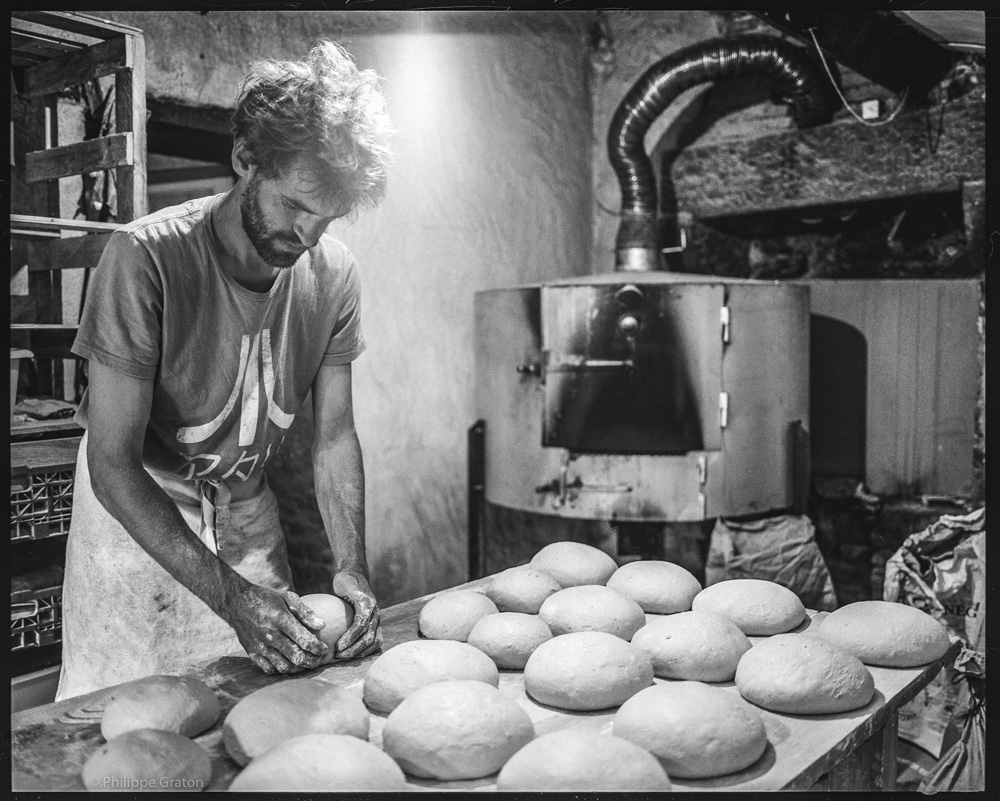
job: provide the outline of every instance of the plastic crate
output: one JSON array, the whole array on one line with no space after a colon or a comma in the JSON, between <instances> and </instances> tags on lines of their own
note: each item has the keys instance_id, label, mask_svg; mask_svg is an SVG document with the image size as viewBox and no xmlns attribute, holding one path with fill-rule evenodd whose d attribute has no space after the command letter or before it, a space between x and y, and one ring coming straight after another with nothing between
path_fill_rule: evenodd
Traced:
<instances>
[{"instance_id":1,"label":"plastic crate","mask_svg":"<svg viewBox=\"0 0 1000 801\"><path fill-rule=\"evenodd\" d=\"M68 534L72 509L74 470L65 469L48 472L30 472L24 475L12 476L10 501L11 515L11 541L38 539Z\"/></svg>"},{"instance_id":2,"label":"plastic crate","mask_svg":"<svg viewBox=\"0 0 1000 801\"><path fill-rule=\"evenodd\" d=\"M11 650L15 652L28 648L43 646L61 642L62 630L62 609L61 600L62 586L37 591L29 598L12 596L11 637Z\"/></svg>"}]
</instances>

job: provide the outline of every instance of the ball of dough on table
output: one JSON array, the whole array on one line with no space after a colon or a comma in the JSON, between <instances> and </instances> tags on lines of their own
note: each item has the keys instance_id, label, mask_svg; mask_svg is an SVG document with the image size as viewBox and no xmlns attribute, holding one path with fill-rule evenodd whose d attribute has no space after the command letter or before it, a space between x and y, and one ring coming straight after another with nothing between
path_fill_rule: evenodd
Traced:
<instances>
[{"instance_id":1,"label":"ball of dough on table","mask_svg":"<svg viewBox=\"0 0 1000 801\"><path fill-rule=\"evenodd\" d=\"M604 551L586 544L572 541L561 541L548 544L538 551L530 561L530 567L550 575L564 588L574 586L592 584L604 585L618 567L614 559Z\"/></svg>"},{"instance_id":2,"label":"ball of dough on table","mask_svg":"<svg viewBox=\"0 0 1000 801\"><path fill-rule=\"evenodd\" d=\"M671 787L667 773L656 758L646 750L620 737L583 730L565 729L538 736L522 748L503 766L497 778L497 791L502 792L669 792Z\"/></svg>"},{"instance_id":3,"label":"ball of dough on table","mask_svg":"<svg viewBox=\"0 0 1000 801\"><path fill-rule=\"evenodd\" d=\"M653 682L653 668L648 655L620 637L604 632L574 632L555 637L539 645L529 658L524 669L524 686L529 697L540 703L566 710L585 711L605 709L617 706Z\"/></svg>"},{"instance_id":4,"label":"ball of dough on table","mask_svg":"<svg viewBox=\"0 0 1000 801\"><path fill-rule=\"evenodd\" d=\"M511 756L534 737L533 725L527 713L514 699L492 686L478 681L456 680L428 685L412 693L387 717L382 735L384 750L408 773L418 777L444 780L473 779L496 773Z\"/></svg>"},{"instance_id":5,"label":"ball of dough on table","mask_svg":"<svg viewBox=\"0 0 1000 801\"><path fill-rule=\"evenodd\" d=\"M546 623L537 615L512 612L501 612L496 614L487 616L478 621L469 634L468 643L487 654L500 668L522 670L529 657L540 644L552 638L553 634Z\"/></svg>"},{"instance_id":6,"label":"ball of dough on table","mask_svg":"<svg viewBox=\"0 0 1000 801\"><path fill-rule=\"evenodd\" d=\"M499 611L495 603L482 593L470 590L456 590L443 593L429 600L421 609L418 620L418 631L429 639L466 641L472 628L481 618Z\"/></svg>"},{"instance_id":7,"label":"ball of dough on table","mask_svg":"<svg viewBox=\"0 0 1000 801\"><path fill-rule=\"evenodd\" d=\"M391 712L404 698L421 687L440 681L456 679L472 679L497 687L499 683L499 672L493 660L479 649L465 643L448 640L416 640L402 643L387 650L371 663L363 683L363 698L368 707L379 712Z\"/></svg>"},{"instance_id":8,"label":"ball of dough on table","mask_svg":"<svg viewBox=\"0 0 1000 801\"><path fill-rule=\"evenodd\" d=\"M148 729L134 729L112 738L89 757L82 769L82 780L88 791L101 792L115 791L180 792L197 792L207 787L212 773L210 756L207 751L188 737L171 731Z\"/></svg>"},{"instance_id":9,"label":"ball of dough on table","mask_svg":"<svg viewBox=\"0 0 1000 801\"><path fill-rule=\"evenodd\" d=\"M329 652L321 659L320 664L328 664L334 661L336 643L351 626L354 618L354 607L336 595L318 593L301 596L301 600L308 606L325 622L325 626L317 632L313 632L318 639L329 647Z\"/></svg>"},{"instance_id":10,"label":"ball of dough on table","mask_svg":"<svg viewBox=\"0 0 1000 801\"><path fill-rule=\"evenodd\" d=\"M550 575L525 565L504 570L493 577L486 589L486 594L496 605L500 612L519 612L529 614L537 614L543 601L561 588L558 582Z\"/></svg>"},{"instance_id":11,"label":"ball of dough on table","mask_svg":"<svg viewBox=\"0 0 1000 801\"><path fill-rule=\"evenodd\" d=\"M671 778L704 778L728 774L749 767L761 757L767 747L767 735L760 713L735 693L699 682L679 681L649 687L627 700L614 715L612 732L645 748L660 759Z\"/></svg>"},{"instance_id":12,"label":"ball of dough on table","mask_svg":"<svg viewBox=\"0 0 1000 801\"><path fill-rule=\"evenodd\" d=\"M761 641L743 656L736 671L735 681L742 697L758 706L780 713L816 715L844 712L860 708L868 704L874 693L874 681L872 675L859 659L846 651L828 644L812 636L797 634L780 634Z\"/></svg>"},{"instance_id":13,"label":"ball of dough on table","mask_svg":"<svg viewBox=\"0 0 1000 801\"><path fill-rule=\"evenodd\" d=\"M630 643L649 655L653 665L655 675L663 678L709 682L725 682L733 679L740 659L752 647L748 638L731 620L712 613L688 611L653 619L635 633Z\"/></svg>"},{"instance_id":14,"label":"ball of dough on table","mask_svg":"<svg viewBox=\"0 0 1000 801\"><path fill-rule=\"evenodd\" d=\"M560 590L545 600L539 611L539 616L550 628L554 636L581 631L603 631L628 640L647 622L642 609L634 600L606 586L594 585L581 585Z\"/></svg>"},{"instance_id":15,"label":"ball of dough on table","mask_svg":"<svg viewBox=\"0 0 1000 801\"><path fill-rule=\"evenodd\" d=\"M355 693L321 679L291 679L259 689L240 700L228 714L223 724L222 739L228 753L238 764L244 765L286 740L306 734L342 734L366 740L369 734L370 715L361 698Z\"/></svg>"},{"instance_id":16,"label":"ball of dough on table","mask_svg":"<svg viewBox=\"0 0 1000 801\"><path fill-rule=\"evenodd\" d=\"M845 605L826 616L815 630L818 637L832 644L848 650L868 665L891 667L913 667L926 664L942 657L951 645L947 629L929 614L911 606L893 602L875 600L857 602Z\"/></svg>"},{"instance_id":17,"label":"ball of dough on table","mask_svg":"<svg viewBox=\"0 0 1000 801\"><path fill-rule=\"evenodd\" d=\"M735 623L745 634L762 636L785 633L799 625L806 619L807 614L801 601L794 592L777 583L756 579L729 579L707 587L696 595L692 603L692 611L717 613Z\"/></svg>"},{"instance_id":18,"label":"ball of dough on table","mask_svg":"<svg viewBox=\"0 0 1000 801\"><path fill-rule=\"evenodd\" d=\"M134 729L155 729L174 732L187 737L193 737L210 728L218 719L221 709L218 699L207 685L192 676L152 675L123 684L112 691L111 699L104 709L101 724L101 734L107 740Z\"/></svg>"},{"instance_id":19,"label":"ball of dough on table","mask_svg":"<svg viewBox=\"0 0 1000 801\"><path fill-rule=\"evenodd\" d=\"M228 789L232 792L311 793L344 792L401 792L411 789L406 784L404 773L394 760L373 744L347 735L329 734L309 734L287 740L251 762L234 780Z\"/></svg>"},{"instance_id":20,"label":"ball of dough on table","mask_svg":"<svg viewBox=\"0 0 1000 801\"><path fill-rule=\"evenodd\" d=\"M702 585L694 575L681 566L667 561L651 560L632 562L619 567L607 582L607 586L635 600L647 614L671 614L690 611L693 598L702 590Z\"/></svg>"}]
</instances>

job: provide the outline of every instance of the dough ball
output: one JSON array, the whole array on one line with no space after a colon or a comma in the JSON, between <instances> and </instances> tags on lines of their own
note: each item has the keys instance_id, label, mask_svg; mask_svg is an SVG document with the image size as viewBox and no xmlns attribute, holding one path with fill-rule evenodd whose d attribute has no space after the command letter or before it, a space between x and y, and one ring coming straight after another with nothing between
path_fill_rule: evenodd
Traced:
<instances>
[{"instance_id":1,"label":"dough ball","mask_svg":"<svg viewBox=\"0 0 1000 801\"><path fill-rule=\"evenodd\" d=\"M155 729L174 732L192 738L209 728L217 721L221 711L219 702L211 689L200 680L187 676L152 675L126 683L115 690L102 715L101 732L106 741L134 729Z\"/></svg>"},{"instance_id":2,"label":"dough ball","mask_svg":"<svg viewBox=\"0 0 1000 801\"><path fill-rule=\"evenodd\" d=\"M905 604L876 600L851 603L832 612L824 618L816 630L819 638L847 650L869 665L892 667L913 667L929 663L943 656L951 644L946 628L928 613Z\"/></svg>"},{"instance_id":3,"label":"dough ball","mask_svg":"<svg viewBox=\"0 0 1000 801\"><path fill-rule=\"evenodd\" d=\"M607 586L635 600L645 612L653 614L671 614L690 611L693 598L702 590L701 584L693 574L679 565L665 561L650 560L632 562L619 567L607 582Z\"/></svg>"},{"instance_id":4,"label":"dough ball","mask_svg":"<svg viewBox=\"0 0 1000 801\"><path fill-rule=\"evenodd\" d=\"M690 611L653 619L635 633L631 641L633 645L648 654L652 662L655 675L663 678L709 682L725 682L733 679L740 659L751 647L749 639L731 620L712 613Z\"/></svg>"},{"instance_id":5,"label":"dough ball","mask_svg":"<svg viewBox=\"0 0 1000 801\"><path fill-rule=\"evenodd\" d=\"M692 611L716 613L731 620L747 635L770 635L788 632L803 622L807 616L804 606L796 594L782 585L769 581L754 579L729 579L707 587L697 594L692 603Z\"/></svg>"},{"instance_id":6,"label":"dough ball","mask_svg":"<svg viewBox=\"0 0 1000 801\"><path fill-rule=\"evenodd\" d=\"M539 616L550 628L554 636L581 631L603 631L628 640L647 622L642 609L635 601L608 587L597 585L583 585L563 589L546 599L539 611Z\"/></svg>"},{"instance_id":7,"label":"dough ball","mask_svg":"<svg viewBox=\"0 0 1000 801\"><path fill-rule=\"evenodd\" d=\"M530 561L530 567L550 575L564 588L574 586L592 584L604 585L617 568L617 564L609 554L597 548L582 543L569 541L559 541L545 546L537 552Z\"/></svg>"},{"instance_id":8,"label":"dough ball","mask_svg":"<svg viewBox=\"0 0 1000 801\"><path fill-rule=\"evenodd\" d=\"M223 725L222 739L228 753L239 765L244 765L286 740L306 734L342 734L367 740L369 732L370 715L360 697L353 692L322 680L301 678L288 680L257 690L239 701L228 714Z\"/></svg>"},{"instance_id":9,"label":"dough ball","mask_svg":"<svg viewBox=\"0 0 1000 801\"><path fill-rule=\"evenodd\" d=\"M347 735L333 734L309 734L287 740L251 762L234 780L228 790L232 792L309 793L348 792L401 792L409 790L402 770L389 756L373 744Z\"/></svg>"},{"instance_id":10,"label":"dough ball","mask_svg":"<svg viewBox=\"0 0 1000 801\"><path fill-rule=\"evenodd\" d=\"M302 601L314 611L326 624L320 631L314 632L317 638L328 646L329 650L326 656L321 660L320 664L328 664L334 661L334 655L336 643L350 627L353 622L354 616L354 607L337 596L328 594L311 594L300 597Z\"/></svg>"},{"instance_id":11,"label":"dough ball","mask_svg":"<svg viewBox=\"0 0 1000 801\"><path fill-rule=\"evenodd\" d=\"M497 778L497 791L502 792L668 792L672 789L669 778L658 760L646 750L624 739L613 735L573 729L564 729L541 735L527 744L504 765Z\"/></svg>"},{"instance_id":12,"label":"dough ball","mask_svg":"<svg viewBox=\"0 0 1000 801\"><path fill-rule=\"evenodd\" d=\"M454 590L434 597L424 605L419 614L418 629L426 638L438 640L454 640L465 642L474 625L486 615L495 614L499 611L496 605L484 594L469 590Z\"/></svg>"},{"instance_id":13,"label":"dough ball","mask_svg":"<svg viewBox=\"0 0 1000 801\"><path fill-rule=\"evenodd\" d=\"M493 578L486 589L486 594L496 605L500 612L519 612L529 614L537 614L543 601L561 588L558 582L548 574L528 566L519 566L502 571Z\"/></svg>"},{"instance_id":14,"label":"dough ball","mask_svg":"<svg viewBox=\"0 0 1000 801\"><path fill-rule=\"evenodd\" d=\"M371 663L363 683L363 698L368 707L379 712L391 712L404 698L421 687L437 682L454 679L470 679L490 684L495 687L499 685L499 672L493 660L480 650L468 644L447 640L418 640L403 643L387 650Z\"/></svg>"},{"instance_id":15,"label":"dough ball","mask_svg":"<svg viewBox=\"0 0 1000 801\"><path fill-rule=\"evenodd\" d=\"M501 668L522 670L528 658L541 643L551 639L553 635L547 624L536 615L513 612L503 612L480 618L469 634L468 643L487 654Z\"/></svg>"},{"instance_id":16,"label":"dough ball","mask_svg":"<svg viewBox=\"0 0 1000 801\"><path fill-rule=\"evenodd\" d=\"M626 701L616 713L613 720L613 733L645 748L660 759L668 774L674 778L703 778L724 775L744 769L758 760L767 748L767 738L763 721L758 711L737 695L723 689L698 682L680 681L647 688Z\"/></svg>"},{"instance_id":17,"label":"dough ball","mask_svg":"<svg viewBox=\"0 0 1000 801\"><path fill-rule=\"evenodd\" d=\"M169 731L149 729L134 729L112 738L89 757L82 769L82 779L88 791L99 792L197 792L206 788L212 776L211 762L208 752L188 737Z\"/></svg>"},{"instance_id":18,"label":"dough ball","mask_svg":"<svg viewBox=\"0 0 1000 801\"><path fill-rule=\"evenodd\" d=\"M526 711L513 699L491 685L476 681L454 680L429 685L413 692L387 717L383 731L383 748L408 773L418 777L446 780L478 778L496 773L511 756L534 737L533 725Z\"/></svg>"},{"instance_id":19,"label":"dough ball","mask_svg":"<svg viewBox=\"0 0 1000 801\"><path fill-rule=\"evenodd\" d=\"M621 638L605 632L574 632L555 637L541 644L528 659L524 669L524 686L529 696L540 703L563 709L581 711L606 709L617 706L653 682L653 669L649 656Z\"/></svg>"},{"instance_id":20,"label":"dough ball","mask_svg":"<svg viewBox=\"0 0 1000 801\"><path fill-rule=\"evenodd\" d=\"M828 644L814 637L797 634L781 634L761 641L743 656L736 671L736 685L743 697L758 706L780 713L816 715L850 711L867 705L874 693L874 681L872 675L859 659L846 651Z\"/></svg>"}]
</instances>

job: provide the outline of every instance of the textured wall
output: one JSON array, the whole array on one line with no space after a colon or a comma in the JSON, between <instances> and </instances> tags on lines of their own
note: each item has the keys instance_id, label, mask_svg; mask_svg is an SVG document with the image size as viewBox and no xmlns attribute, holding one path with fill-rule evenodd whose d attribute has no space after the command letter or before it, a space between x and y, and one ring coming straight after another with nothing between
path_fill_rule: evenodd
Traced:
<instances>
[{"instance_id":1,"label":"textured wall","mask_svg":"<svg viewBox=\"0 0 1000 801\"><path fill-rule=\"evenodd\" d=\"M384 77L394 123L399 130L388 198L380 208L336 230L357 256L362 281L363 321L369 350L355 364L355 410L366 465L369 560L377 593L386 605L458 583L466 578L466 430L473 421L472 300L478 290L587 272L590 235L590 101L584 39L579 15L343 12L180 12L94 12L142 28L146 36L149 93L189 103L231 106L248 59L258 56L299 58L320 35L340 40L363 67L373 67ZM310 417L304 409L269 476L281 498L283 515L299 577L308 588L323 580L324 537L312 493L308 453Z\"/></svg>"}]
</instances>

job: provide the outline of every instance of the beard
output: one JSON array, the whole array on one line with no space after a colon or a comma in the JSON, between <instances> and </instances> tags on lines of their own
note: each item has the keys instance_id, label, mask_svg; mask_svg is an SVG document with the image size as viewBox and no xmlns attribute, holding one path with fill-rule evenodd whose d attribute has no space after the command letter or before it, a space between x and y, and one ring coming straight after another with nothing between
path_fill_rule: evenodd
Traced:
<instances>
[{"instance_id":1,"label":"beard","mask_svg":"<svg viewBox=\"0 0 1000 801\"><path fill-rule=\"evenodd\" d=\"M292 267L305 250L297 238L283 235L269 227L260 202L260 177L255 175L249 181L241 201L240 209L243 228L255 249L268 266L281 269ZM283 243L292 249L281 248L279 243Z\"/></svg>"}]
</instances>

